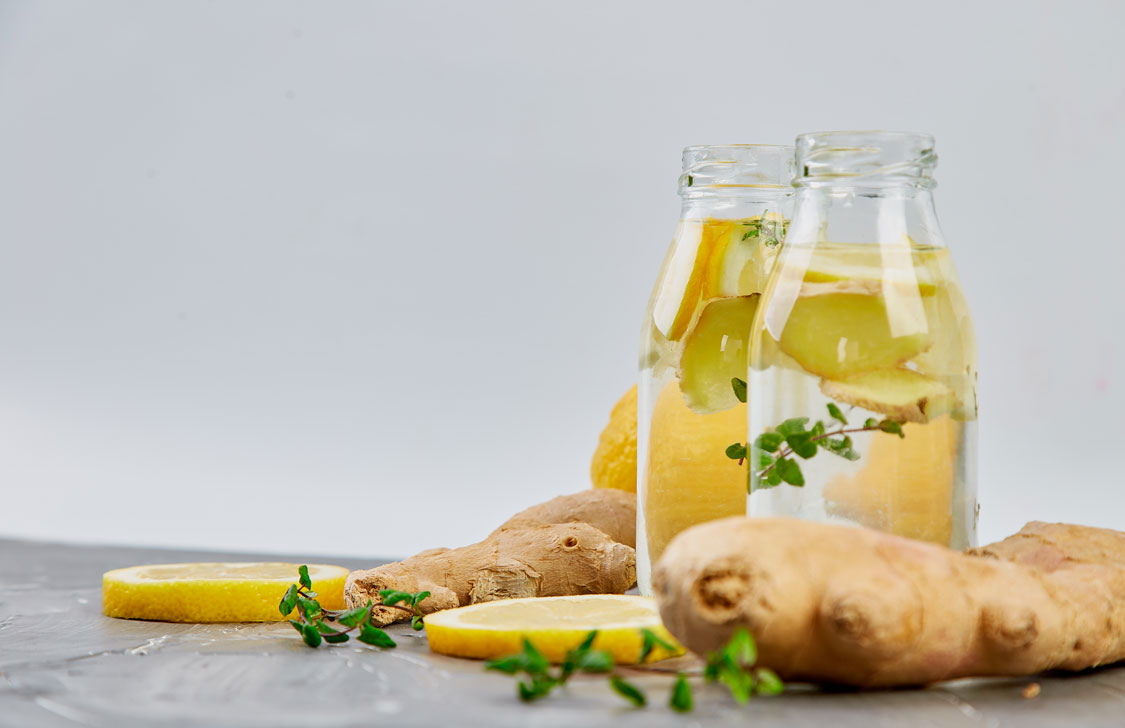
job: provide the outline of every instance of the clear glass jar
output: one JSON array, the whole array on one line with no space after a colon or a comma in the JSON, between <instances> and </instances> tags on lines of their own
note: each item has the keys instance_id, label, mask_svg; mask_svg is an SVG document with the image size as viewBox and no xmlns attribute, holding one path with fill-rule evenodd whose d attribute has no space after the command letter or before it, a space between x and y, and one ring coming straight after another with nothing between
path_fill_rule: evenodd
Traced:
<instances>
[{"instance_id":1,"label":"clear glass jar","mask_svg":"<svg viewBox=\"0 0 1125 728\"><path fill-rule=\"evenodd\" d=\"M856 524L959 548L976 545L977 354L970 313L934 211L932 171L937 163L933 138L924 134L880 132L825 132L798 136L795 206L783 248L753 325L748 388L750 514Z\"/></svg>"},{"instance_id":2,"label":"clear glass jar","mask_svg":"<svg viewBox=\"0 0 1125 728\"><path fill-rule=\"evenodd\" d=\"M691 146L683 151L683 172L678 182L682 203L681 219L652 294L642 330L638 400L638 582L641 593L651 594L651 567L672 537L693 524L746 512L746 471L724 454L728 446L746 437L746 411L731 387L732 378L745 379L748 356L748 335L760 297L781 246L792 194L793 147L757 145Z\"/></svg>"}]
</instances>

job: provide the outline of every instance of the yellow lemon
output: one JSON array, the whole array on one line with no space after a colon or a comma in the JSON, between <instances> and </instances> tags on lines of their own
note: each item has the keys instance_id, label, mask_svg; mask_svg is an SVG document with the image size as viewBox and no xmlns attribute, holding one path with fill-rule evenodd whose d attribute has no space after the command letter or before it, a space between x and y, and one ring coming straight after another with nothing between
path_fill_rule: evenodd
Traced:
<instances>
[{"instance_id":1,"label":"yellow lemon","mask_svg":"<svg viewBox=\"0 0 1125 728\"><path fill-rule=\"evenodd\" d=\"M905 437L882 433L874 433L862 468L855 476L840 475L829 482L823 491L829 512L855 521L865 526L907 537L949 545L952 537L952 502L956 448L956 428L950 417L946 415L924 424L907 423L903 427Z\"/></svg>"},{"instance_id":2,"label":"yellow lemon","mask_svg":"<svg viewBox=\"0 0 1125 728\"><path fill-rule=\"evenodd\" d=\"M521 652L525 638L549 661L561 663L567 651L580 645L592 630L598 632L592 648L610 652L617 664L634 664L640 661L643 645L642 629L650 630L675 648L672 652L656 646L645 661L650 662L682 654L683 650L662 624L655 601L651 598L627 595L583 595L557 597L513 599L482 603L435 613L424 618L430 649L437 653L460 657L491 659Z\"/></svg>"},{"instance_id":3,"label":"yellow lemon","mask_svg":"<svg viewBox=\"0 0 1125 728\"><path fill-rule=\"evenodd\" d=\"M278 606L288 587L298 581L298 564L272 562L236 563L185 563L138 566L108 571L103 576L103 613L109 617L198 623L279 621L286 618L279 613ZM309 564L308 570L318 602L326 609L344 609L343 587L350 570L339 566Z\"/></svg>"},{"instance_id":4,"label":"yellow lemon","mask_svg":"<svg viewBox=\"0 0 1125 728\"><path fill-rule=\"evenodd\" d=\"M650 558L655 563L671 539L690 526L715 519L746 514L746 467L727 457L725 451L730 444L746 441L747 419L746 405L740 403L728 409L708 414L698 414L689 408L675 381L668 383L657 399L651 421L646 490L642 509Z\"/></svg>"},{"instance_id":5,"label":"yellow lemon","mask_svg":"<svg viewBox=\"0 0 1125 728\"><path fill-rule=\"evenodd\" d=\"M632 492L636 492L637 468L637 387L634 386L621 397L612 410L609 423L600 435L598 444L591 463L591 479L594 488L611 488Z\"/></svg>"}]
</instances>

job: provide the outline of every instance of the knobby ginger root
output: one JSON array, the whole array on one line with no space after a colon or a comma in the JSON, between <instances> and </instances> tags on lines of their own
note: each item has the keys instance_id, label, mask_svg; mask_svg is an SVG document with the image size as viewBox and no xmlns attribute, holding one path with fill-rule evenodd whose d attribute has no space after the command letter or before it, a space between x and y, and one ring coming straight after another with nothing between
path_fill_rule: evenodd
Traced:
<instances>
[{"instance_id":1,"label":"knobby ginger root","mask_svg":"<svg viewBox=\"0 0 1125 728\"><path fill-rule=\"evenodd\" d=\"M349 608L380 601L378 592L387 588L410 592L431 591L431 595L418 606L426 613L496 599L600 593L623 593L635 583L635 495L617 490L591 490L556 498L520 512L479 543L455 549L430 549L403 561L349 574L345 587L345 598ZM410 618L406 611L376 606L372 622L383 625Z\"/></svg>"},{"instance_id":2,"label":"knobby ginger root","mask_svg":"<svg viewBox=\"0 0 1125 728\"><path fill-rule=\"evenodd\" d=\"M923 684L969 676L1021 676L1054 669L1080 670L1125 659L1125 533L1074 525L1031 523L1004 541L966 553L871 530L791 520L731 518L691 528L672 542L654 570L654 584L664 624L687 647L699 653L720 648L738 625L748 626L757 639L761 662L788 679L869 687Z\"/></svg>"}]
</instances>

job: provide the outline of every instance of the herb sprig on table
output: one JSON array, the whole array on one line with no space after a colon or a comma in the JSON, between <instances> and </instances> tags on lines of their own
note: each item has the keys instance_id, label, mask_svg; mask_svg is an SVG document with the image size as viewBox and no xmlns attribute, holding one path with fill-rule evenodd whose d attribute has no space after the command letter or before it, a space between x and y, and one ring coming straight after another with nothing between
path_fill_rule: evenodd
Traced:
<instances>
[{"instance_id":1,"label":"herb sprig on table","mask_svg":"<svg viewBox=\"0 0 1125 728\"><path fill-rule=\"evenodd\" d=\"M402 610L412 615L411 625L416 630L423 629L423 617L419 604L431 594L427 591L412 593L395 590L379 591L380 603L376 604L370 600L363 606L348 610L326 610L316 601L317 593L311 591L312 585L307 566L302 564L299 568L299 583L290 585L279 605L279 612L286 617L296 610L298 619L289 619L290 624L300 633L306 645L315 648L326 642L330 644L348 642L351 632L358 630L357 641L377 647L395 647L396 643L385 631L371 623L374 606L382 606ZM336 627L329 625L326 620L336 622Z\"/></svg>"},{"instance_id":2,"label":"herb sprig on table","mask_svg":"<svg viewBox=\"0 0 1125 728\"><path fill-rule=\"evenodd\" d=\"M525 675L517 684L518 696L526 703L546 697L557 687L564 685L576 673L606 674L611 689L638 708L647 705L647 697L641 689L624 678L616 668L611 653L592 649L598 631L591 631L579 646L567 652L560 666L556 670L526 638L520 653L488 661L484 668L512 675ZM774 695L783 691L784 686L780 678L770 669L756 666L757 654L756 644L748 630L740 626L725 647L708 655L703 672L704 682L725 685L735 700L743 705L754 695ZM679 712L690 712L694 706L693 688L687 674L679 671L669 697L669 707ZM655 647L659 646L670 651L675 648L650 630L644 628L641 632L643 643L639 662L643 663Z\"/></svg>"},{"instance_id":3,"label":"herb sprig on table","mask_svg":"<svg viewBox=\"0 0 1125 728\"><path fill-rule=\"evenodd\" d=\"M901 421L888 418L867 418L862 426L849 426L848 420L836 402L828 402L827 409L835 428L830 431L824 421L818 420L809 428L809 417L789 418L778 425L770 432L761 433L752 443L734 443L726 448L726 456L741 463L749 458L758 489L775 487L783 482L798 487L806 484L799 462L794 456L808 460L822 450L851 461L859 460L860 456L853 448L851 434L880 431L905 437ZM747 400L747 382L733 377L732 388L737 398L744 404Z\"/></svg>"}]
</instances>

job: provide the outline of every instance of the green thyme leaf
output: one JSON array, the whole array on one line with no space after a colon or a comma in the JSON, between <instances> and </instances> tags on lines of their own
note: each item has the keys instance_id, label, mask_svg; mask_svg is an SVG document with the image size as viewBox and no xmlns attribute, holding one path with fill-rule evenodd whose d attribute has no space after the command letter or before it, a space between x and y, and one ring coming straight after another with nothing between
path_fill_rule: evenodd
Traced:
<instances>
[{"instance_id":1,"label":"green thyme leaf","mask_svg":"<svg viewBox=\"0 0 1125 728\"><path fill-rule=\"evenodd\" d=\"M801 469L797 462L786 458L782 458L777 461L775 470L770 473L771 477L775 472L779 475L780 479L791 485L798 486L803 486L805 483Z\"/></svg>"},{"instance_id":2,"label":"green thyme leaf","mask_svg":"<svg viewBox=\"0 0 1125 728\"><path fill-rule=\"evenodd\" d=\"M875 418L867 418L864 423L864 429L870 429L875 428L879 426L879 421Z\"/></svg>"},{"instance_id":3,"label":"green thyme leaf","mask_svg":"<svg viewBox=\"0 0 1125 728\"><path fill-rule=\"evenodd\" d=\"M647 702L643 693L636 687L624 679L617 675L612 675L609 680L611 686L613 690L637 707L643 707Z\"/></svg>"},{"instance_id":4,"label":"green thyme leaf","mask_svg":"<svg viewBox=\"0 0 1125 728\"><path fill-rule=\"evenodd\" d=\"M294 627L297 632L303 634L304 627L304 623L296 620L291 619L287 621Z\"/></svg>"},{"instance_id":5,"label":"green thyme leaf","mask_svg":"<svg viewBox=\"0 0 1125 728\"><path fill-rule=\"evenodd\" d=\"M750 673L740 669L732 669L728 668L720 671L718 681L726 686L729 690L733 698L740 704L746 704L749 700L753 691L754 685L754 681L753 677Z\"/></svg>"},{"instance_id":6,"label":"green thyme leaf","mask_svg":"<svg viewBox=\"0 0 1125 728\"><path fill-rule=\"evenodd\" d=\"M347 633L339 632L332 634L327 634L323 635L324 641L330 643L341 643L349 641L350 637Z\"/></svg>"},{"instance_id":7,"label":"green thyme leaf","mask_svg":"<svg viewBox=\"0 0 1125 728\"><path fill-rule=\"evenodd\" d=\"M598 634L598 630L591 630L586 636L583 641L575 650L584 651L591 649L594 642Z\"/></svg>"},{"instance_id":8,"label":"green thyme leaf","mask_svg":"<svg viewBox=\"0 0 1125 728\"><path fill-rule=\"evenodd\" d=\"M843 425L847 425L848 424L847 420L838 406L833 402L829 402L826 406L831 417L838 421Z\"/></svg>"},{"instance_id":9,"label":"green thyme leaf","mask_svg":"<svg viewBox=\"0 0 1125 728\"><path fill-rule=\"evenodd\" d=\"M739 378L732 378L731 383L733 391L736 397L740 402L745 403L747 402L747 382Z\"/></svg>"},{"instance_id":10,"label":"green thyme leaf","mask_svg":"<svg viewBox=\"0 0 1125 728\"><path fill-rule=\"evenodd\" d=\"M524 666L523 654L517 654L490 660L485 663L485 669L498 671L506 674L513 675L522 670Z\"/></svg>"},{"instance_id":11,"label":"green thyme leaf","mask_svg":"<svg viewBox=\"0 0 1125 728\"><path fill-rule=\"evenodd\" d=\"M322 642L322 637L316 626L309 623L302 624L301 633L304 641L309 647L318 648Z\"/></svg>"},{"instance_id":12,"label":"green thyme leaf","mask_svg":"<svg viewBox=\"0 0 1125 728\"><path fill-rule=\"evenodd\" d=\"M790 449L797 455L804 459L808 459L816 455L818 446L816 442L812 441L813 433L810 432L806 433L798 433L786 436L786 442Z\"/></svg>"},{"instance_id":13,"label":"green thyme leaf","mask_svg":"<svg viewBox=\"0 0 1125 728\"><path fill-rule=\"evenodd\" d=\"M776 431L784 436L806 432L805 426L810 418L804 417L787 419L777 426Z\"/></svg>"},{"instance_id":14,"label":"green thyme leaf","mask_svg":"<svg viewBox=\"0 0 1125 728\"><path fill-rule=\"evenodd\" d=\"M431 591L421 591L411 595L411 605L416 608L420 602L431 595Z\"/></svg>"},{"instance_id":15,"label":"green thyme leaf","mask_svg":"<svg viewBox=\"0 0 1125 728\"><path fill-rule=\"evenodd\" d=\"M668 705L674 710L678 712L690 712L693 708L693 699L691 685L687 680L685 673L679 672L673 688Z\"/></svg>"},{"instance_id":16,"label":"green thyme leaf","mask_svg":"<svg viewBox=\"0 0 1125 728\"><path fill-rule=\"evenodd\" d=\"M883 420L879 425L880 430L887 433L897 434L901 438L905 438L901 423L891 420Z\"/></svg>"},{"instance_id":17,"label":"green thyme leaf","mask_svg":"<svg viewBox=\"0 0 1125 728\"><path fill-rule=\"evenodd\" d=\"M638 663L644 663L650 655L654 648L658 646L670 653L675 653L677 648L664 639L658 634L647 628L642 628L641 632L642 636L642 651Z\"/></svg>"},{"instance_id":18,"label":"green thyme leaf","mask_svg":"<svg viewBox=\"0 0 1125 728\"><path fill-rule=\"evenodd\" d=\"M337 619L338 622L348 627L354 627L366 619L368 611L371 606L371 602L369 599L366 605L350 610L343 612Z\"/></svg>"},{"instance_id":19,"label":"green thyme leaf","mask_svg":"<svg viewBox=\"0 0 1125 728\"><path fill-rule=\"evenodd\" d=\"M307 565L301 565L299 568L299 582L302 587L307 590L312 588L312 584Z\"/></svg>"},{"instance_id":20,"label":"green thyme leaf","mask_svg":"<svg viewBox=\"0 0 1125 728\"><path fill-rule=\"evenodd\" d=\"M784 691L784 684L778 675L773 671L765 667L755 669L755 675L757 679L757 693L761 695L777 695Z\"/></svg>"},{"instance_id":21,"label":"green thyme leaf","mask_svg":"<svg viewBox=\"0 0 1125 728\"><path fill-rule=\"evenodd\" d=\"M360 633L357 639L363 643L378 647L392 648L397 646L394 640L383 630L373 626L369 622L365 622L360 625Z\"/></svg>"},{"instance_id":22,"label":"green thyme leaf","mask_svg":"<svg viewBox=\"0 0 1125 728\"><path fill-rule=\"evenodd\" d=\"M417 631L421 631L424 627L423 618L419 616L414 616L411 621L411 626L413 630Z\"/></svg>"},{"instance_id":23,"label":"green thyme leaf","mask_svg":"<svg viewBox=\"0 0 1125 728\"><path fill-rule=\"evenodd\" d=\"M298 589L297 585L290 585L288 589L285 593L279 605L279 610L282 615L287 616L293 611L296 605L298 597Z\"/></svg>"},{"instance_id":24,"label":"green thyme leaf","mask_svg":"<svg viewBox=\"0 0 1125 728\"><path fill-rule=\"evenodd\" d=\"M740 460L746 458L746 446L741 443L734 443L726 448L725 453L727 457L733 460Z\"/></svg>"},{"instance_id":25,"label":"green thyme leaf","mask_svg":"<svg viewBox=\"0 0 1125 728\"><path fill-rule=\"evenodd\" d=\"M744 667L752 666L757 661L757 649L755 640L747 628L743 627L738 627L721 653L739 666Z\"/></svg>"},{"instance_id":26,"label":"green thyme leaf","mask_svg":"<svg viewBox=\"0 0 1125 728\"><path fill-rule=\"evenodd\" d=\"M755 457L755 461L757 464L757 469L760 471L772 465L774 461L774 456L773 456L756 448L754 449Z\"/></svg>"},{"instance_id":27,"label":"green thyme leaf","mask_svg":"<svg viewBox=\"0 0 1125 728\"><path fill-rule=\"evenodd\" d=\"M526 702L534 701L548 695L557 683L554 678L544 675L534 675L529 683L521 681L518 686L520 699Z\"/></svg>"},{"instance_id":28,"label":"green thyme leaf","mask_svg":"<svg viewBox=\"0 0 1125 728\"><path fill-rule=\"evenodd\" d=\"M303 597L298 597L298 604L308 617L310 620L321 613L322 611L321 605L314 599L307 599Z\"/></svg>"},{"instance_id":29,"label":"green thyme leaf","mask_svg":"<svg viewBox=\"0 0 1125 728\"><path fill-rule=\"evenodd\" d=\"M782 478L778 468L776 467L768 473L765 479L765 487L773 487L781 484Z\"/></svg>"},{"instance_id":30,"label":"green thyme leaf","mask_svg":"<svg viewBox=\"0 0 1125 728\"><path fill-rule=\"evenodd\" d=\"M776 452L780 446L785 440L785 435L779 432L768 432L760 435L754 442L754 446L766 452Z\"/></svg>"},{"instance_id":31,"label":"green thyme leaf","mask_svg":"<svg viewBox=\"0 0 1125 728\"><path fill-rule=\"evenodd\" d=\"M544 673L548 670L550 664L534 646L528 639L524 638L523 643L524 670L531 674Z\"/></svg>"},{"instance_id":32,"label":"green thyme leaf","mask_svg":"<svg viewBox=\"0 0 1125 728\"><path fill-rule=\"evenodd\" d=\"M382 599L382 604L388 606L393 606L401 602L411 602L413 595L407 592L398 590L389 590L381 590L379 593Z\"/></svg>"},{"instance_id":33,"label":"green thyme leaf","mask_svg":"<svg viewBox=\"0 0 1125 728\"><path fill-rule=\"evenodd\" d=\"M587 652L582 653L577 662L577 667L582 671L588 673L606 673L611 671L615 665L612 656L609 652L600 650L592 650Z\"/></svg>"}]
</instances>

